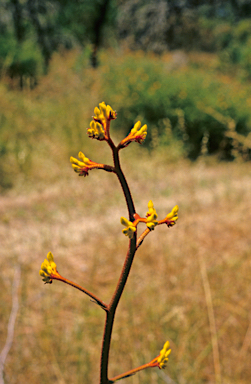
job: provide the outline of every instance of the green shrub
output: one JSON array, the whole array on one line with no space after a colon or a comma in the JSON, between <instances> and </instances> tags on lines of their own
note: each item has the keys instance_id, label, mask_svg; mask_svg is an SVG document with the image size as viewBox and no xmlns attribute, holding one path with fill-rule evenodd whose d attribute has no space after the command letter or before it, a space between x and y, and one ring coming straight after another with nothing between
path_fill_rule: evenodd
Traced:
<instances>
[{"instance_id":1,"label":"green shrub","mask_svg":"<svg viewBox=\"0 0 251 384\"><path fill-rule=\"evenodd\" d=\"M248 96L248 89L243 87L239 93L238 84L209 72L195 70L190 68L181 68L177 70L172 70L160 60L150 59L141 55L137 56L128 56L119 63L110 62L105 68L103 75L104 83L102 89L106 90L103 95L104 100L108 100L111 104L116 106L120 116L121 126L127 126L129 131L136 119L144 120L148 125L150 133L147 144L151 146L151 131L156 137L156 130L160 139L165 135L166 122L170 122L171 129L175 138L182 141L190 159L196 159L201 152L203 138L207 136L207 153L221 152L223 158L233 158L233 141L227 133L232 131L245 136L250 132L251 115L246 100ZM243 146L239 143L239 152L243 151ZM245 154L248 148L244 150Z\"/></svg>"}]
</instances>

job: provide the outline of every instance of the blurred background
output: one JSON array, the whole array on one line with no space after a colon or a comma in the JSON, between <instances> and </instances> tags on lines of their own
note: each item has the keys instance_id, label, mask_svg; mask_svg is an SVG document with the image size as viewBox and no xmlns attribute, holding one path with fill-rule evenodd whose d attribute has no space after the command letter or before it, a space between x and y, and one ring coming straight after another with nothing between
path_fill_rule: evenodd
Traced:
<instances>
[{"instance_id":1,"label":"blurred background","mask_svg":"<svg viewBox=\"0 0 251 384\"><path fill-rule=\"evenodd\" d=\"M127 240L121 233L120 217L127 214L119 183L113 175L93 170L87 178L80 178L72 171L69 156L76 156L80 150L93 161L111 164L111 153L105 143L89 139L86 134L95 106L104 101L117 111L118 119L112 122L111 134L116 144L127 134L137 120L148 125L148 137L142 146L134 143L121 152L122 165L132 191L137 211L142 217L147 211L147 203L151 198L161 220L177 203L180 208L178 224L170 229L160 227L150 234L138 252L129 280L117 312L111 348L110 377L145 363L157 356L165 341L170 340L172 351L166 371L149 370L127 379L128 384L184 384L189 383L250 384L251 320L250 314L251 294L251 239L250 235L251 201L251 0L245 0L151 0L0 0L0 234L0 355L5 364L0 369L5 384L26 383L97 383L99 375L99 357L105 314L85 296L57 282L44 286L38 274L42 262L49 251L53 252L60 274L90 290L108 302L114 290L127 249ZM10 319L16 320L13 341L10 335Z\"/></svg>"}]
</instances>

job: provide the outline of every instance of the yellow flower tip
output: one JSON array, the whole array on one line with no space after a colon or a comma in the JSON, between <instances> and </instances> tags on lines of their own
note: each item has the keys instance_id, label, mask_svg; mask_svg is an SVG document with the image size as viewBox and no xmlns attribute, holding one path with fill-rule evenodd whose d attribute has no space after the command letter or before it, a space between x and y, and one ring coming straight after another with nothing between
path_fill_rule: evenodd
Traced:
<instances>
[{"instance_id":1,"label":"yellow flower tip","mask_svg":"<svg viewBox=\"0 0 251 384\"><path fill-rule=\"evenodd\" d=\"M106 107L107 109L105 102L104 101L100 103L99 104L99 108L101 113L105 116L106 114Z\"/></svg>"},{"instance_id":2,"label":"yellow flower tip","mask_svg":"<svg viewBox=\"0 0 251 384\"><path fill-rule=\"evenodd\" d=\"M168 357L171 353L170 344L168 340L164 345L162 351L161 349L160 354L157 360L159 368L162 369L164 369L168 361Z\"/></svg>"},{"instance_id":3,"label":"yellow flower tip","mask_svg":"<svg viewBox=\"0 0 251 384\"><path fill-rule=\"evenodd\" d=\"M117 115L116 111L115 111L110 107L112 106L107 105L106 110L106 116L107 120L109 120L116 119Z\"/></svg>"},{"instance_id":4,"label":"yellow flower tip","mask_svg":"<svg viewBox=\"0 0 251 384\"><path fill-rule=\"evenodd\" d=\"M95 107L94 109L94 113L97 117L98 116L100 115L100 111L98 107Z\"/></svg>"},{"instance_id":5,"label":"yellow flower tip","mask_svg":"<svg viewBox=\"0 0 251 384\"><path fill-rule=\"evenodd\" d=\"M141 122L139 121L135 123L133 128L131 130L131 134L134 135L139 131L141 126Z\"/></svg>"},{"instance_id":6,"label":"yellow flower tip","mask_svg":"<svg viewBox=\"0 0 251 384\"><path fill-rule=\"evenodd\" d=\"M75 158L71 156L70 158L70 162L73 164L78 162L79 161Z\"/></svg>"},{"instance_id":7,"label":"yellow flower tip","mask_svg":"<svg viewBox=\"0 0 251 384\"><path fill-rule=\"evenodd\" d=\"M47 258L50 263L53 262L54 262L54 258L52 253L50 252L48 252L47 257Z\"/></svg>"},{"instance_id":8,"label":"yellow flower tip","mask_svg":"<svg viewBox=\"0 0 251 384\"><path fill-rule=\"evenodd\" d=\"M78 153L78 157L83 161L81 162L78 161L79 165L80 163L82 167L83 166L91 165L91 162L89 158L87 158L81 151Z\"/></svg>"},{"instance_id":9,"label":"yellow flower tip","mask_svg":"<svg viewBox=\"0 0 251 384\"><path fill-rule=\"evenodd\" d=\"M129 220L123 217L121 217L120 221L122 225L126 226L130 226L130 224L132 224Z\"/></svg>"}]
</instances>

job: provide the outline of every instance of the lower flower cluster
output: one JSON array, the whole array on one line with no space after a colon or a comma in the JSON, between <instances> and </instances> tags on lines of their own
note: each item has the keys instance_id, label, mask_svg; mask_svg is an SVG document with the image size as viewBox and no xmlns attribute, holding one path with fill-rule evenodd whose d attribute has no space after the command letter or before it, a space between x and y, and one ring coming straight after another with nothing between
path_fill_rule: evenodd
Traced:
<instances>
[{"instance_id":1,"label":"lower flower cluster","mask_svg":"<svg viewBox=\"0 0 251 384\"><path fill-rule=\"evenodd\" d=\"M137 226L139 222L144 222L150 231L154 230L155 226L159 225L160 224L167 224L168 228L174 225L178 219L178 212L179 208L177 204L172 210L166 217L165 219L157 221L158 215L155 209L152 201L150 200L148 204L148 211L146 214L146 218L142 218L137 214L134 215L135 219L133 222L123 217L121 217L121 224L125 226L126 228L122 230L123 233L130 238L132 238L136 230Z\"/></svg>"}]
</instances>

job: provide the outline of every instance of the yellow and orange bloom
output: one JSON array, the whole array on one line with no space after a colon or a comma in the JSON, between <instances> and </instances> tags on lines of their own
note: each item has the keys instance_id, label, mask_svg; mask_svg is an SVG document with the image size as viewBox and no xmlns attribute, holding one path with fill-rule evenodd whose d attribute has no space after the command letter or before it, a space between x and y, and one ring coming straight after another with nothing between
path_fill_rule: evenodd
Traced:
<instances>
[{"instance_id":1,"label":"yellow and orange bloom","mask_svg":"<svg viewBox=\"0 0 251 384\"><path fill-rule=\"evenodd\" d=\"M134 226L132 222L123 217L121 217L121 224L125 226L126 228L122 230L123 233L131 239L131 237L132 239L135 231L136 231L136 227Z\"/></svg>"},{"instance_id":2,"label":"yellow and orange bloom","mask_svg":"<svg viewBox=\"0 0 251 384\"><path fill-rule=\"evenodd\" d=\"M39 272L39 275L44 278L42 280L46 283L52 283L52 281L53 277L57 276L58 277L59 275L57 269L56 263L54 262L54 258L52 253L50 251L47 255L47 259L45 259L41 266L41 268Z\"/></svg>"},{"instance_id":3,"label":"yellow and orange bloom","mask_svg":"<svg viewBox=\"0 0 251 384\"><path fill-rule=\"evenodd\" d=\"M70 161L75 172L80 174L78 175L80 176L84 176L84 177L88 175L88 171L92 169L103 169L105 168L104 164L99 164L92 161L88 158L81 152L79 152L78 156L81 161L73 157L70 157Z\"/></svg>"},{"instance_id":4,"label":"yellow and orange bloom","mask_svg":"<svg viewBox=\"0 0 251 384\"><path fill-rule=\"evenodd\" d=\"M122 148L125 147L134 141L140 143L141 145L144 141L146 137L147 133L147 126L146 124L142 126L140 121L138 121L131 130L131 131L127 137L121 141L120 145L118 145Z\"/></svg>"},{"instance_id":5,"label":"yellow and orange bloom","mask_svg":"<svg viewBox=\"0 0 251 384\"><path fill-rule=\"evenodd\" d=\"M164 369L165 368L168 361L168 356L169 356L171 352L170 345L169 341L166 341L166 342L163 347L163 348L160 352L160 354L157 359L158 366L160 369Z\"/></svg>"}]
</instances>

